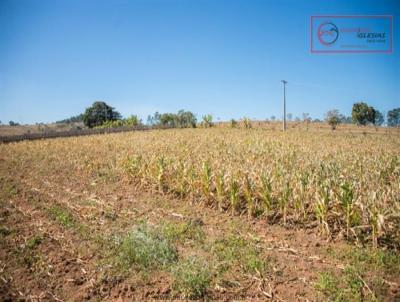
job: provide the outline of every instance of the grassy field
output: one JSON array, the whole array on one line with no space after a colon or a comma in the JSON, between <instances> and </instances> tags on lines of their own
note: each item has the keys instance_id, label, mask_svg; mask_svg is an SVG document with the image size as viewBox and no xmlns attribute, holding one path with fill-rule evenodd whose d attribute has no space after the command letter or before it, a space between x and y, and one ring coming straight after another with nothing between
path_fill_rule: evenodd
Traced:
<instances>
[{"instance_id":1,"label":"grassy field","mask_svg":"<svg viewBox=\"0 0 400 302\"><path fill-rule=\"evenodd\" d=\"M315 126L307 130L304 124L292 124L288 132L280 133L278 124L250 129L232 129L228 128L159 130L13 143L0 145L1 210L0 217L0 300L35 299L71 301L177 299L303 301L395 301L400 299L400 138L399 132L380 129L351 127L337 131Z\"/></svg>"}]
</instances>

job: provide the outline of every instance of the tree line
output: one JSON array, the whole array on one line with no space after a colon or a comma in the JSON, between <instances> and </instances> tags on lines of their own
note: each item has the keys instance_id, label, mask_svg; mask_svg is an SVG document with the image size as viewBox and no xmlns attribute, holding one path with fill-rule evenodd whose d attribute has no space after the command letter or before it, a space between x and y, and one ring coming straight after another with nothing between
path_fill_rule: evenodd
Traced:
<instances>
[{"instance_id":1,"label":"tree line","mask_svg":"<svg viewBox=\"0 0 400 302\"><path fill-rule=\"evenodd\" d=\"M385 123L385 118L383 114L378 110L364 102L359 102L353 104L351 116L351 122L358 125L363 126L370 124L376 126L381 126ZM339 113L338 109L334 109L328 111L325 116L325 121L331 126L333 130L336 129L337 125L341 123L345 122L349 119ZM386 119L387 125L390 127L396 127L400 126L400 108L396 108L388 111Z\"/></svg>"},{"instance_id":2,"label":"tree line","mask_svg":"<svg viewBox=\"0 0 400 302\"><path fill-rule=\"evenodd\" d=\"M122 115L112 107L105 103L106 102L99 102L95 102L89 107L85 111L83 114L58 122L69 122L81 121L89 128L112 128L124 126L137 126L143 124L142 120L136 115L132 115L126 118L122 118ZM190 127L195 128L197 124L197 119L194 113L180 109L177 113L161 113L157 112L147 117L147 124L151 126L158 126L180 128L188 128ZM201 125L205 127L211 127L213 124L211 115L203 115Z\"/></svg>"},{"instance_id":3,"label":"tree line","mask_svg":"<svg viewBox=\"0 0 400 302\"><path fill-rule=\"evenodd\" d=\"M142 120L136 115L132 115L124 119L121 114L112 107L101 101L97 101L87 108L84 113L62 120L55 123L66 123L83 122L86 127L91 128L112 128L124 126L137 126L143 124ZM337 109L329 110L325 115L325 120L334 130L340 123L352 123L363 126L370 124L377 126L382 126L385 122L385 116L378 110L364 102L353 103L351 117L343 116ZM198 125L196 115L190 111L180 110L176 113L163 113L155 112L154 115L148 115L146 123L151 126L160 126L182 128L195 127L199 125L203 127L213 127L213 116L209 114L203 116L201 121ZM395 108L387 112L386 119L387 126L392 127L400 127L400 108ZM312 120L308 113L303 113L303 121L308 123L312 121L315 122L322 122L317 119ZM244 124L249 124L249 129L251 126L248 118L243 118ZM230 123L233 128L238 123L233 118ZM10 121L8 124L12 126L20 124ZM288 120L292 120L292 116L289 112L287 115ZM270 120L275 121L276 117L272 116ZM295 121L300 121L300 118L296 118Z\"/></svg>"}]
</instances>

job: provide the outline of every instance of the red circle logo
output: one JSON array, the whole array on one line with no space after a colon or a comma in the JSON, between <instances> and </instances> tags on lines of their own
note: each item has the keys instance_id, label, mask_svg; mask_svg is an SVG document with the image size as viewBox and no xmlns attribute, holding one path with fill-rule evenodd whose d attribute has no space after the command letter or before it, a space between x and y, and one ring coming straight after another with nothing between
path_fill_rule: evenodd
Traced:
<instances>
[{"instance_id":1,"label":"red circle logo","mask_svg":"<svg viewBox=\"0 0 400 302\"><path fill-rule=\"evenodd\" d=\"M336 42L339 36L339 32L338 27L334 24L330 22L326 22L319 25L318 30L318 40L319 40L321 44L328 46Z\"/></svg>"}]
</instances>

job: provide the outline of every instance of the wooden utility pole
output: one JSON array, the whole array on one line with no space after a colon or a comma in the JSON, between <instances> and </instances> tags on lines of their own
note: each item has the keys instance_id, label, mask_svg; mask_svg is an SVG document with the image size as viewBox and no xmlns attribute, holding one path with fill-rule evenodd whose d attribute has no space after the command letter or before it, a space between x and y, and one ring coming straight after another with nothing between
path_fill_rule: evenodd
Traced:
<instances>
[{"instance_id":1,"label":"wooden utility pole","mask_svg":"<svg viewBox=\"0 0 400 302\"><path fill-rule=\"evenodd\" d=\"M286 87L287 81L283 80L280 82L282 82L284 86L284 90L283 105L283 131L286 131Z\"/></svg>"}]
</instances>

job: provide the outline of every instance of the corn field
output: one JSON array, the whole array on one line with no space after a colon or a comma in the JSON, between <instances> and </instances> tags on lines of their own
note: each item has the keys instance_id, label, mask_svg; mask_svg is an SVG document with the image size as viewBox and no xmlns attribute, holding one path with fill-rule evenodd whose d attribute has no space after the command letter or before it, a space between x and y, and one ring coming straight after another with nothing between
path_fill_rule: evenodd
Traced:
<instances>
[{"instance_id":1,"label":"corn field","mask_svg":"<svg viewBox=\"0 0 400 302\"><path fill-rule=\"evenodd\" d=\"M398 136L315 133L271 133L255 130L214 129L210 130L190 130L146 133L134 135L131 142L131 146L122 160L123 169L138 185L166 193L174 194L189 202L200 202L235 215L245 215L249 218L265 219L270 223L280 223L287 226L302 226L307 227L318 224L321 234L334 237L343 236L348 239L363 242L370 241L374 247L383 244L398 247L400 239L400 141Z\"/></svg>"},{"instance_id":2,"label":"corn field","mask_svg":"<svg viewBox=\"0 0 400 302\"><path fill-rule=\"evenodd\" d=\"M281 224L289 227L318 228L321 235L330 238L342 238L372 245L400 248L400 136L395 133L378 133L358 134L342 132L282 132L257 129L238 129L212 128L208 129L172 129L47 140L0 145L0 152L10 153L15 163L40 165L49 171L72 172L91 177L95 174L102 177L118 175L129 180L130 185L159 194L169 194L189 203L200 203L231 215L241 215L247 219L263 219L272 224Z\"/></svg>"}]
</instances>

